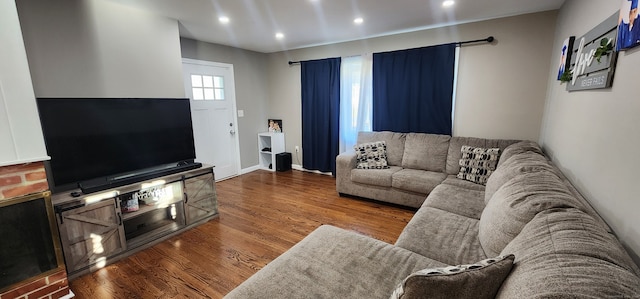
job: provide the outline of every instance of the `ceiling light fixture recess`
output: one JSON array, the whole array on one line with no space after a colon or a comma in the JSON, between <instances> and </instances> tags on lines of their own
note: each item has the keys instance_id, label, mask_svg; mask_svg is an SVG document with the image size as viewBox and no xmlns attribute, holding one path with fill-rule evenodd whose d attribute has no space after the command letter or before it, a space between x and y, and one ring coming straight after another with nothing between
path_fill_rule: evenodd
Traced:
<instances>
[{"instance_id":1,"label":"ceiling light fixture recess","mask_svg":"<svg viewBox=\"0 0 640 299\"><path fill-rule=\"evenodd\" d=\"M363 18L359 17L353 20L355 21L352 21L356 24L362 24L363 22Z\"/></svg>"},{"instance_id":2,"label":"ceiling light fixture recess","mask_svg":"<svg viewBox=\"0 0 640 299\"><path fill-rule=\"evenodd\" d=\"M444 7L449 7L454 5L455 3L455 1L451 0L447 0L443 2L442 5Z\"/></svg>"},{"instance_id":3,"label":"ceiling light fixture recess","mask_svg":"<svg viewBox=\"0 0 640 299\"><path fill-rule=\"evenodd\" d=\"M219 22L223 24L227 24L231 21L230 20L229 18L225 16L221 16L220 18L219 16Z\"/></svg>"},{"instance_id":4,"label":"ceiling light fixture recess","mask_svg":"<svg viewBox=\"0 0 640 299\"><path fill-rule=\"evenodd\" d=\"M284 38L284 34L280 32L279 32L275 34L275 38L280 40Z\"/></svg>"}]
</instances>

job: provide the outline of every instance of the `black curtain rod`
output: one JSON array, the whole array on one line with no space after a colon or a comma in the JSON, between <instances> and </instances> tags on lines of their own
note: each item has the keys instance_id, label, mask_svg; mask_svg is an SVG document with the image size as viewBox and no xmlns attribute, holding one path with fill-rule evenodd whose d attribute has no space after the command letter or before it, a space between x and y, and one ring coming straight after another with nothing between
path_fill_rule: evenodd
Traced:
<instances>
[{"instance_id":1,"label":"black curtain rod","mask_svg":"<svg viewBox=\"0 0 640 299\"><path fill-rule=\"evenodd\" d=\"M473 43L484 42L491 43L495 40L493 36L490 36L484 39L481 39L465 41L458 42L454 43L457 47L467 44ZM298 64L302 61L289 61L288 64L291 65Z\"/></svg>"},{"instance_id":2,"label":"black curtain rod","mask_svg":"<svg viewBox=\"0 0 640 299\"><path fill-rule=\"evenodd\" d=\"M456 45L459 46L472 43L484 42L491 43L495 40L493 36L490 36L484 39L480 39L467 41L457 42Z\"/></svg>"}]
</instances>

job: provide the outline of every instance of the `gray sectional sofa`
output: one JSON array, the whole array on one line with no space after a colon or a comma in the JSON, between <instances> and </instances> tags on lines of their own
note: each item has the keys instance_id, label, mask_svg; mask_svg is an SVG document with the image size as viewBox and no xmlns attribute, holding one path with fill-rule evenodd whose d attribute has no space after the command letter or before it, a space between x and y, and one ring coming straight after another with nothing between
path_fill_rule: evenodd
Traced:
<instances>
[{"instance_id":1,"label":"gray sectional sofa","mask_svg":"<svg viewBox=\"0 0 640 299\"><path fill-rule=\"evenodd\" d=\"M555 166L546 157L536 143L429 135L377 132L360 135L359 142L384 140L388 145L389 169L375 170L386 174L363 174L353 167L349 154L338 156L337 191L419 208L394 245L328 225L321 226L296 245L270 263L228 294L227 298L451 298L459 297L532 298L640 298L640 270L605 223ZM460 158L459 148L463 145L503 148L496 168L484 186L456 178L454 160ZM414 155L413 150L429 154L422 159L429 160L427 169L402 167L426 162L405 160L404 155ZM469 265L501 255L496 264L450 267L454 265ZM423 170L428 173L415 172L417 177L397 175L404 170ZM364 175L387 177L374 180L358 181ZM443 269L466 270L443 275ZM423 140L423 149L411 143ZM417 189L421 182L429 187ZM435 270L419 271L427 268L441 268ZM436 165L440 171L429 168ZM406 182L393 182L401 178ZM404 147L399 144L404 139Z\"/></svg>"},{"instance_id":2,"label":"gray sectional sofa","mask_svg":"<svg viewBox=\"0 0 640 299\"><path fill-rule=\"evenodd\" d=\"M380 141L385 141L387 148L387 160L390 168L381 170L375 169L356 169L356 152L348 151L339 155L336 160L336 188L338 193L363 197L411 207L419 208L431 191L444 181L456 183L466 183L455 178L461 168L458 164L461 157L460 147L464 145L486 148L498 148L502 150L507 146L518 141L515 140L504 140L463 137L453 137L446 135L441 135L414 133L376 132L358 132L358 144ZM470 182L466 187L474 189L483 189Z\"/></svg>"}]
</instances>

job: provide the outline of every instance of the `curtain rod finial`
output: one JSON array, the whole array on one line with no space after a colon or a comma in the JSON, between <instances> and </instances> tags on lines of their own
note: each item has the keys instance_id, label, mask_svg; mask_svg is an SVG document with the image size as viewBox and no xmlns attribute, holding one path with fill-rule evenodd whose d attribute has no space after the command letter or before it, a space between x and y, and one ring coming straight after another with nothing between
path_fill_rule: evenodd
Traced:
<instances>
[{"instance_id":1,"label":"curtain rod finial","mask_svg":"<svg viewBox=\"0 0 640 299\"><path fill-rule=\"evenodd\" d=\"M493 36L489 36L487 39L487 42L491 43L492 42L495 40Z\"/></svg>"}]
</instances>

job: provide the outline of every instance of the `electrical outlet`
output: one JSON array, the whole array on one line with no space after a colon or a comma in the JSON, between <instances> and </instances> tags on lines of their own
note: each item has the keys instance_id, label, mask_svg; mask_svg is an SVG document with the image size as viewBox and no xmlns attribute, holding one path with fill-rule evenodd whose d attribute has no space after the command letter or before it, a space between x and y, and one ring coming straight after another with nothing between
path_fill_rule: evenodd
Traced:
<instances>
[{"instance_id":1,"label":"electrical outlet","mask_svg":"<svg viewBox=\"0 0 640 299\"><path fill-rule=\"evenodd\" d=\"M298 153L300 151L299 146L296 145L295 148L295 152Z\"/></svg>"}]
</instances>

